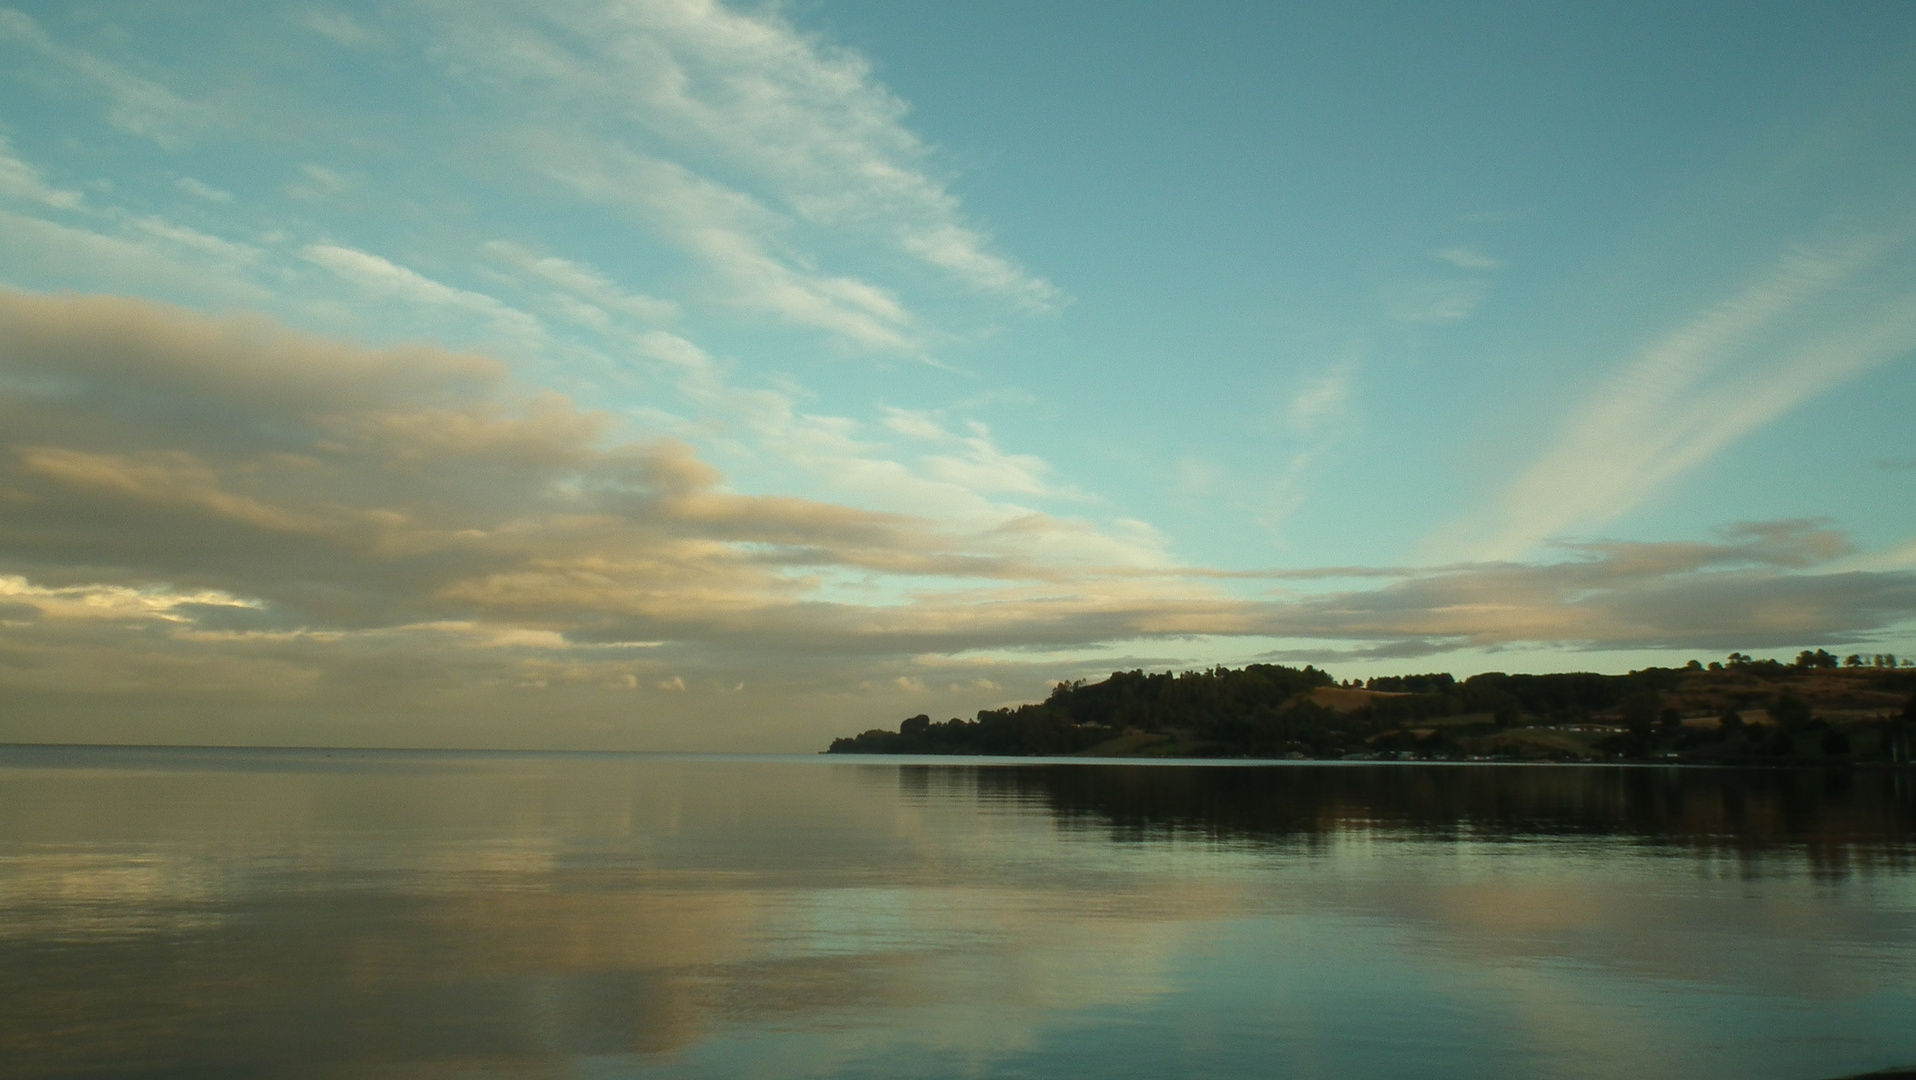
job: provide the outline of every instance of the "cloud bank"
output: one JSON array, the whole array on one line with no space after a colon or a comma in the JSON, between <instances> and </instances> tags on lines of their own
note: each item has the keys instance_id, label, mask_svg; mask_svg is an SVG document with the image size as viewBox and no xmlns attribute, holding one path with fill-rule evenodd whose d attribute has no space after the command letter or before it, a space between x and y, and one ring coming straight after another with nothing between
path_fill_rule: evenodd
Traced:
<instances>
[{"instance_id":1,"label":"cloud bank","mask_svg":"<svg viewBox=\"0 0 1916 1080\"><path fill-rule=\"evenodd\" d=\"M882 689L883 707L948 684L973 696L1025 693L1144 642L1160 649L1210 638L1274 639L1317 655L1408 655L1541 643L1589 648L1757 648L1852 641L1916 614L1916 572L1830 569L1851 552L1844 536L1809 521L1740 526L1707 543L1579 543L1549 562L1228 574L1148 560L1104 558L1123 545L1058 542L1093 526L1031 512L1018 518L872 510L849 504L730 490L720 472L682 442L630 439L612 416L515 382L496 359L423 345L374 349L294 332L262 318L215 318L137 299L0 292L0 696L32 730L115 695L122 716L162 710L272 707L350 716L436 709L506 723L541 716L540 693L564 693L563 716L519 733L526 742L579 742L724 746L741 733L796 749L843 725L856 695ZM892 428L941 448L951 469L998 469L1005 487L1042 482L975 432L953 436L927 415L896 412ZM724 691L757 717L718 731L710 695ZM1261 577L1285 591L1247 595Z\"/></svg>"}]
</instances>

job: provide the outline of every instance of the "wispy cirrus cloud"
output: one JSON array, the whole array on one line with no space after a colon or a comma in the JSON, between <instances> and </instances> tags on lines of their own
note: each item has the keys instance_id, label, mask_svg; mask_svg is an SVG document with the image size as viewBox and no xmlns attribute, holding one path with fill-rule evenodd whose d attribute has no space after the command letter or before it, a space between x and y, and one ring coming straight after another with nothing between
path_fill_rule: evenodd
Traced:
<instances>
[{"instance_id":1,"label":"wispy cirrus cloud","mask_svg":"<svg viewBox=\"0 0 1916 1080\"><path fill-rule=\"evenodd\" d=\"M289 16L299 25L340 46L351 48L367 46L380 41L377 34L347 12L318 8L310 8Z\"/></svg>"},{"instance_id":2,"label":"wispy cirrus cloud","mask_svg":"<svg viewBox=\"0 0 1916 1080\"><path fill-rule=\"evenodd\" d=\"M233 194L223 189L216 188L190 176L181 176L175 180L175 187L197 198L216 204L228 204L234 200Z\"/></svg>"},{"instance_id":3,"label":"wispy cirrus cloud","mask_svg":"<svg viewBox=\"0 0 1916 1080\"><path fill-rule=\"evenodd\" d=\"M931 151L904 123L906 105L873 78L869 63L854 51L826 46L800 33L772 11L740 12L710 0L650 0L611 8L594 4L545 5L542 16L567 31L565 47L549 36L538 44L547 77L595 87L615 120L636 125L754 177L774 199L806 220L832 226L863 225L972 286L1044 306L1057 299L1056 289L989 250L987 237L964 222L957 199L925 171ZM525 45L539 28L523 23L497 29Z\"/></svg>"},{"instance_id":4,"label":"wispy cirrus cloud","mask_svg":"<svg viewBox=\"0 0 1916 1080\"><path fill-rule=\"evenodd\" d=\"M107 287L225 303L258 303L271 295L258 274L269 253L260 245L212 233L167 216L118 204L108 196L50 182L42 168L18 154L6 136L0 136L0 260L13 274L51 285ZM232 195L182 177L173 187L208 202L231 201Z\"/></svg>"},{"instance_id":5,"label":"wispy cirrus cloud","mask_svg":"<svg viewBox=\"0 0 1916 1080\"><path fill-rule=\"evenodd\" d=\"M331 244L306 245L300 252L301 257L376 295L387 296L414 307L447 309L486 320L509 335L531 339L541 337L542 331L537 320L489 295L448 285L373 253Z\"/></svg>"},{"instance_id":6,"label":"wispy cirrus cloud","mask_svg":"<svg viewBox=\"0 0 1916 1080\"><path fill-rule=\"evenodd\" d=\"M1876 231L1862 239L1791 247L1742 289L1646 347L1570 410L1556 438L1494 499L1488 512L1452 524L1433 540L1436 551L1482 558L1514 558L1553 536L1600 526L1632 509L1676 478L1710 460L1730 445L1817 395L1916 348L1916 285L1890 258L1909 247L1909 228Z\"/></svg>"},{"instance_id":7,"label":"wispy cirrus cloud","mask_svg":"<svg viewBox=\"0 0 1916 1080\"><path fill-rule=\"evenodd\" d=\"M112 215L81 222L54 221L41 214L0 211L0 245L14 262L30 265L33 279L52 285L113 289L221 304L257 305L271 301L274 292L259 283L248 265L253 259L245 247L157 219Z\"/></svg>"},{"instance_id":8,"label":"wispy cirrus cloud","mask_svg":"<svg viewBox=\"0 0 1916 1080\"><path fill-rule=\"evenodd\" d=\"M1478 271L1498 269L1504 265L1504 261L1473 246L1460 244L1437 250L1431 253L1433 257L1461 270Z\"/></svg>"},{"instance_id":9,"label":"wispy cirrus cloud","mask_svg":"<svg viewBox=\"0 0 1916 1080\"><path fill-rule=\"evenodd\" d=\"M460 77L537 103L543 121L523 145L528 162L588 198L624 207L714 270L736 299L872 348L911 349L921 335L890 293L854 275L819 272L793 245L811 230L829 230L839 241L857 235L969 290L1041 311L1061 302L1059 290L992 250L988 235L965 219L959 200L929 171L933 153L904 123L905 105L874 78L863 57L804 36L773 11L740 12L708 0L648 0L617 6L569 2L527 10L508 5L426 5L438 15L439 60Z\"/></svg>"},{"instance_id":10,"label":"wispy cirrus cloud","mask_svg":"<svg viewBox=\"0 0 1916 1080\"><path fill-rule=\"evenodd\" d=\"M16 9L0 9L0 40L21 48L41 77L70 82L107 100L107 121L122 131L149 140L167 150L179 150L220 121L219 110L204 102L191 100L160 82L150 79L98 54L57 41L32 17Z\"/></svg>"},{"instance_id":11,"label":"wispy cirrus cloud","mask_svg":"<svg viewBox=\"0 0 1916 1080\"><path fill-rule=\"evenodd\" d=\"M936 173L936 153L905 124L905 105L876 79L864 58L800 32L775 11L739 11L709 0L648 0L615 6L574 0L534 7L508 3L449 4L420 0L371 12L305 11L290 18L335 44L357 48L405 40L426 60L417 73L446 88L462 147L487 146L483 183L506 182L520 197L538 178L684 254L703 275L699 301L722 314L751 309L857 349L917 355L950 333L921 319L908 299L915 289L966 293L1021 310L1042 311L1062 301L1058 290L999 252ZM267 130L285 172L281 226L317 239L310 221L341 194L362 194L391 179L397 142L431 146L440 178L452 151L437 132L397 133L392 117L369 117L336 99L275 98L271 113L216 68L198 80L219 103L198 100L179 88L187 80L141 69L135 24L116 26L115 51L17 11L0 10L0 41L24 58L19 74L65 95L104 97L107 123L180 152L213 129L256 145ZM383 129L384 137L350 145L293 136L288 131L332 132L360 125ZM232 197L205 177L177 187L203 201ZM582 263L561 249L540 256ZM443 200L445 190L415 196Z\"/></svg>"},{"instance_id":12,"label":"wispy cirrus cloud","mask_svg":"<svg viewBox=\"0 0 1916 1080\"><path fill-rule=\"evenodd\" d=\"M587 140L568 141L547 131L527 138L539 147L531 153L547 176L586 198L621 210L699 260L718 280L722 302L769 312L794 325L820 330L862 347L896 351L916 350L924 331L892 291L853 276L821 273L780 254L777 238L788 226L754 197L700 175L675 162Z\"/></svg>"},{"instance_id":13,"label":"wispy cirrus cloud","mask_svg":"<svg viewBox=\"0 0 1916 1080\"><path fill-rule=\"evenodd\" d=\"M36 203L59 210L77 210L83 206L84 196L76 191L63 189L50 185L37 167L17 156L11 143L4 135L0 135L0 199L17 202Z\"/></svg>"},{"instance_id":14,"label":"wispy cirrus cloud","mask_svg":"<svg viewBox=\"0 0 1916 1080\"><path fill-rule=\"evenodd\" d=\"M511 268L536 281L558 290L559 294L579 303L592 305L596 315L586 314L586 321L595 326L607 326L607 313L617 313L651 323L668 323L679 315L679 306L673 302L624 290L602 272L582 262L539 253L506 241L490 241L481 246L483 253L498 263Z\"/></svg>"},{"instance_id":15,"label":"wispy cirrus cloud","mask_svg":"<svg viewBox=\"0 0 1916 1080\"><path fill-rule=\"evenodd\" d=\"M1456 278L1431 278L1403 284L1392 290L1386 299L1387 311L1392 318L1406 323L1439 325L1463 321L1474 315L1488 294L1488 284L1480 279Z\"/></svg>"},{"instance_id":16,"label":"wispy cirrus cloud","mask_svg":"<svg viewBox=\"0 0 1916 1080\"><path fill-rule=\"evenodd\" d=\"M1349 429L1351 416L1350 402L1365 359L1364 343L1355 342L1333 361L1306 376L1278 410L1278 421L1285 433L1301 441L1301 445L1290 453L1282 469L1267 486L1258 520L1266 528L1275 532L1304 505L1310 493L1310 475L1321 459Z\"/></svg>"}]
</instances>

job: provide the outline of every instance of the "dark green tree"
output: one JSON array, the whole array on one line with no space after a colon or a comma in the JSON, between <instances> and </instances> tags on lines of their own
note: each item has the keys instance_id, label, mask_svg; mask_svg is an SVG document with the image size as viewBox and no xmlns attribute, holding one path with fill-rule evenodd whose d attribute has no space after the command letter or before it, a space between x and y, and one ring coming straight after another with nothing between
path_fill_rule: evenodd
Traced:
<instances>
[{"instance_id":1,"label":"dark green tree","mask_svg":"<svg viewBox=\"0 0 1916 1080\"><path fill-rule=\"evenodd\" d=\"M1769 708L1770 716L1782 730L1794 731L1806 726L1810 723L1814 715L1812 706L1804 699L1792 690L1784 689L1773 698Z\"/></svg>"}]
</instances>

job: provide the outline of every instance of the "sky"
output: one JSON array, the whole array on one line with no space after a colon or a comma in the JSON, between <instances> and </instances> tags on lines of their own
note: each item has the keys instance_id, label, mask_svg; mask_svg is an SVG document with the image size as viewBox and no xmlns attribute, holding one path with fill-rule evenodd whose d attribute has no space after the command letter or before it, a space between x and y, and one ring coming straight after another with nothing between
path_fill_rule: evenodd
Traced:
<instances>
[{"instance_id":1,"label":"sky","mask_svg":"<svg viewBox=\"0 0 1916 1080\"><path fill-rule=\"evenodd\" d=\"M577 0L220 5L180 1L0 7L0 740L799 751L919 712L939 718L1041 698L1057 680L1261 662L1319 665L1341 679L1411 671L1614 671L1748 653L1916 651L1916 5L1095 3Z\"/></svg>"}]
</instances>

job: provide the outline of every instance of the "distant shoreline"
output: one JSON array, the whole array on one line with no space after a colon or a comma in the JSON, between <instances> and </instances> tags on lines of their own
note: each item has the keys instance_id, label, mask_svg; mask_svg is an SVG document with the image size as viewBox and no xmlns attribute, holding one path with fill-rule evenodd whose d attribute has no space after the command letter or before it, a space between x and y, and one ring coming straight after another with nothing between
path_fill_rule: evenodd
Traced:
<instances>
[{"instance_id":1,"label":"distant shoreline","mask_svg":"<svg viewBox=\"0 0 1916 1080\"><path fill-rule=\"evenodd\" d=\"M637 758L831 763L840 762L924 764L1059 765L1194 766L1236 768L1279 767L1451 766L1466 767L1483 766L1807 770L1882 771L1912 769L1916 766L1881 762L1816 763L1581 760L1313 759L1234 757L1167 757L1071 755L921 754L798 751L782 753L742 751L685 751L285 746L214 744L165 744L0 742L0 756L16 751L155 752L184 755L206 753L239 755L314 756L513 758Z\"/></svg>"},{"instance_id":2,"label":"distant shoreline","mask_svg":"<svg viewBox=\"0 0 1916 1080\"><path fill-rule=\"evenodd\" d=\"M1831 654L1804 652L1793 666L1733 654L1731 663L1636 671L1618 676L1584 673L1534 675L1487 673L1460 680L1445 672L1338 683L1323 671L1268 665L1178 673L1115 672L1104 681L1060 684L1044 702L980 711L974 720L909 717L894 730L876 729L834 740L825 753L859 755L912 754L1123 759L1501 763L1536 762L1758 767L1899 767L1911 764L1916 720L1916 671L1897 666L1839 667Z\"/></svg>"}]
</instances>

